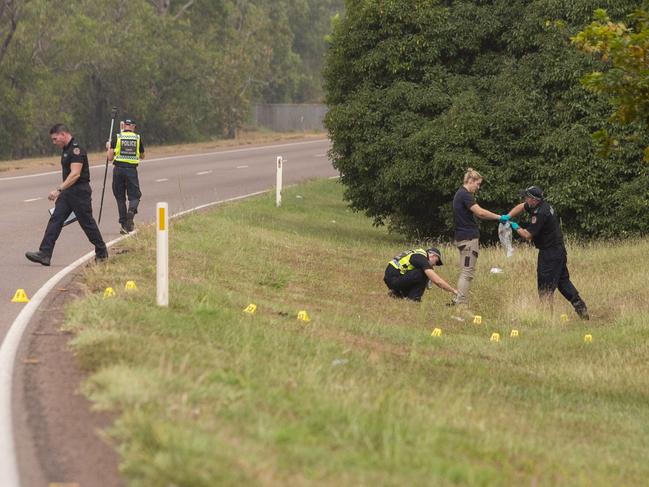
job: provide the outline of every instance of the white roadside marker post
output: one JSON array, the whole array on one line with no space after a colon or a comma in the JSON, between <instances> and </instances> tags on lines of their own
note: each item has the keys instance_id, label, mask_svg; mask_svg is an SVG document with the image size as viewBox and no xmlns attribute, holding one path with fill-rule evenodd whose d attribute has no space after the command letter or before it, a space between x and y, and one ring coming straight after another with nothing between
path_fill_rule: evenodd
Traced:
<instances>
[{"instance_id":1,"label":"white roadside marker post","mask_svg":"<svg viewBox=\"0 0 649 487\"><path fill-rule=\"evenodd\" d=\"M281 194L282 190L282 180L283 164L283 160L282 156L278 156L277 159L276 187L276 207L280 207L282 198Z\"/></svg>"},{"instance_id":2,"label":"white roadside marker post","mask_svg":"<svg viewBox=\"0 0 649 487\"><path fill-rule=\"evenodd\" d=\"M168 306L168 290L169 286L168 259L168 203L164 202L159 202L156 207L157 223L157 289L157 306Z\"/></svg>"}]
</instances>

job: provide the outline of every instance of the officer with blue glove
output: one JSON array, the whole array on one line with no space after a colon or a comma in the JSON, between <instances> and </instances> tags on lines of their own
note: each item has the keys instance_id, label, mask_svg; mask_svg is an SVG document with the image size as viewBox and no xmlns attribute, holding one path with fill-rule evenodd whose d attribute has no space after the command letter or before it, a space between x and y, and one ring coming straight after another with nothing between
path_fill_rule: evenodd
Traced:
<instances>
[{"instance_id":1,"label":"officer with blue glove","mask_svg":"<svg viewBox=\"0 0 649 487\"><path fill-rule=\"evenodd\" d=\"M476 201L475 195L479 190L483 181L482 175L472 168L468 168L464 176L463 183L457 191L453 199L454 235L454 245L458 248L460 256L460 272L457 286L458 292L451 305L468 306L470 285L474 278L479 252L479 229L477 219L505 222L509 220L509 215L499 215L481 207Z\"/></svg>"},{"instance_id":2,"label":"officer with blue glove","mask_svg":"<svg viewBox=\"0 0 649 487\"><path fill-rule=\"evenodd\" d=\"M542 301L551 303L554 292L558 287L560 293L571 303L580 318L588 320L589 314L585 303L570 279L567 264L567 252L565 247L558 217L553 208L545 199L542 189L537 186L531 186L520 192L525 201L512 209L509 213L510 218L516 217L524 211L530 215L530 223L525 230L515 221L510 221L512 230L525 240L532 241L539 250L537 266L537 283L539 295Z\"/></svg>"}]
</instances>

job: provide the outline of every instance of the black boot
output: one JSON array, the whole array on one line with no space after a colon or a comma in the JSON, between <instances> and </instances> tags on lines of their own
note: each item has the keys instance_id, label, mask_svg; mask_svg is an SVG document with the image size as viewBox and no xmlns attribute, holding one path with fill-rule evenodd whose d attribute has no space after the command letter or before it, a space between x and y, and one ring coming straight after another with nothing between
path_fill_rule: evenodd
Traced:
<instances>
[{"instance_id":1,"label":"black boot","mask_svg":"<svg viewBox=\"0 0 649 487\"><path fill-rule=\"evenodd\" d=\"M583 320L589 320L589 315L587 307L584 301L581 298L577 298L579 299L572 303L575 310L579 317Z\"/></svg>"},{"instance_id":2,"label":"black boot","mask_svg":"<svg viewBox=\"0 0 649 487\"><path fill-rule=\"evenodd\" d=\"M51 258L47 255L40 251L35 252L26 252L25 256L29 260L36 263L39 263L45 266L50 266L50 262Z\"/></svg>"},{"instance_id":3,"label":"black boot","mask_svg":"<svg viewBox=\"0 0 649 487\"><path fill-rule=\"evenodd\" d=\"M131 210L130 209L127 213L126 221L123 227L130 233L134 230L134 221L135 211Z\"/></svg>"}]
</instances>

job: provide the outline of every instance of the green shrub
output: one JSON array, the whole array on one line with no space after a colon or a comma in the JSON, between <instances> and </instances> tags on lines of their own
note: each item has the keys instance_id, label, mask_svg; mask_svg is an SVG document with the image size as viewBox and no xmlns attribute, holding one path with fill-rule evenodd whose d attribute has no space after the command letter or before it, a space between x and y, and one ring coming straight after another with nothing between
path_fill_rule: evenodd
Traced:
<instances>
[{"instance_id":1,"label":"green shrub","mask_svg":"<svg viewBox=\"0 0 649 487\"><path fill-rule=\"evenodd\" d=\"M642 159L647 139L624 145L608 157L598 154L590 135L606 124L608 109L604 101L587 92L578 82L584 74L606 66L571 47L570 38L587 23L596 7L605 7L612 17L625 15L638 5L636 1L593 1L516 1L348 0L345 17L336 19L325 69L325 83L329 112L325 121L333 142L331 156L346 188L345 196L353 208L364 212L378 224L388 223L394 228L422 237L452 236L452 200L467 167L474 167L486 177L477 201L496 212L509 210L517 201L518 189L534 184L541 185L562 218L565 231L585 238L644 233L649 223L648 201L636 193L649 184L649 169ZM488 223L482 236L494 238L496 226Z\"/></svg>"}]
</instances>

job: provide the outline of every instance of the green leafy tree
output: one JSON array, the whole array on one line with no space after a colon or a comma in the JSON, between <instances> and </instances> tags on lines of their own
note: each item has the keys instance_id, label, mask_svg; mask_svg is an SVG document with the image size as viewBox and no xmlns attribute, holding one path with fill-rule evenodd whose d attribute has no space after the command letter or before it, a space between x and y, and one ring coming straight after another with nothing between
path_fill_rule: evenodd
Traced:
<instances>
[{"instance_id":1,"label":"green leafy tree","mask_svg":"<svg viewBox=\"0 0 649 487\"><path fill-rule=\"evenodd\" d=\"M595 20L571 39L584 52L597 56L604 62L607 69L594 71L582 79L584 86L591 91L605 97L615 109L610 120L623 125L633 125L646 132L649 118L649 3L645 2L643 8L636 9L628 18L629 23L612 21L605 9L595 10ZM595 132L594 137L607 154L618 144L618 140L603 129ZM649 146L645 150L645 160L649 161Z\"/></svg>"},{"instance_id":2,"label":"green leafy tree","mask_svg":"<svg viewBox=\"0 0 649 487\"><path fill-rule=\"evenodd\" d=\"M47 136L48 126L57 121L66 121L89 149L101 149L108 134L110 109L117 104L122 113L137 118L148 143L160 143L203 140L214 137L233 137L247 118L251 102L260 100L288 102L319 98L319 69L332 6L344 0L228 0L210 1L176 0L0 0L0 158L11 158L55 152Z\"/></svg>"},{"instance_id":3,"label":"green leafy tree","mask_svg":"<svg viewBox=\"0 0 649 487\"><path fill-rule=\"evenodd\" d=\"M649 218L645 215L624 221L622 217L639 211L632 192L649 181L649 173L641 166L641 141L629 145L609 159L597 155L589 135L606 119L606 103L582 89L578 80L586 73L603 66L600 61L583 56L572 47L569 40L588 19L596 1L571 2L507 0L442 2L431 0L347 0L345 15L336 20L325 67L326 98L330 108L326 121L333 143L331 155L346 188L345 194L352 207L394 228L422 237L452 236L452 199L468 166L479 170L486 178L478 200L487 208L504 212L517 202L517 190L533 183L542 185L563 220L565 230L584 236L608 236L645 231ZM607 6L620 15L632 11L635 1L609 1ZM495 225L485 226L484 237L495 237Z\"/></svg>"}]
</instances>

